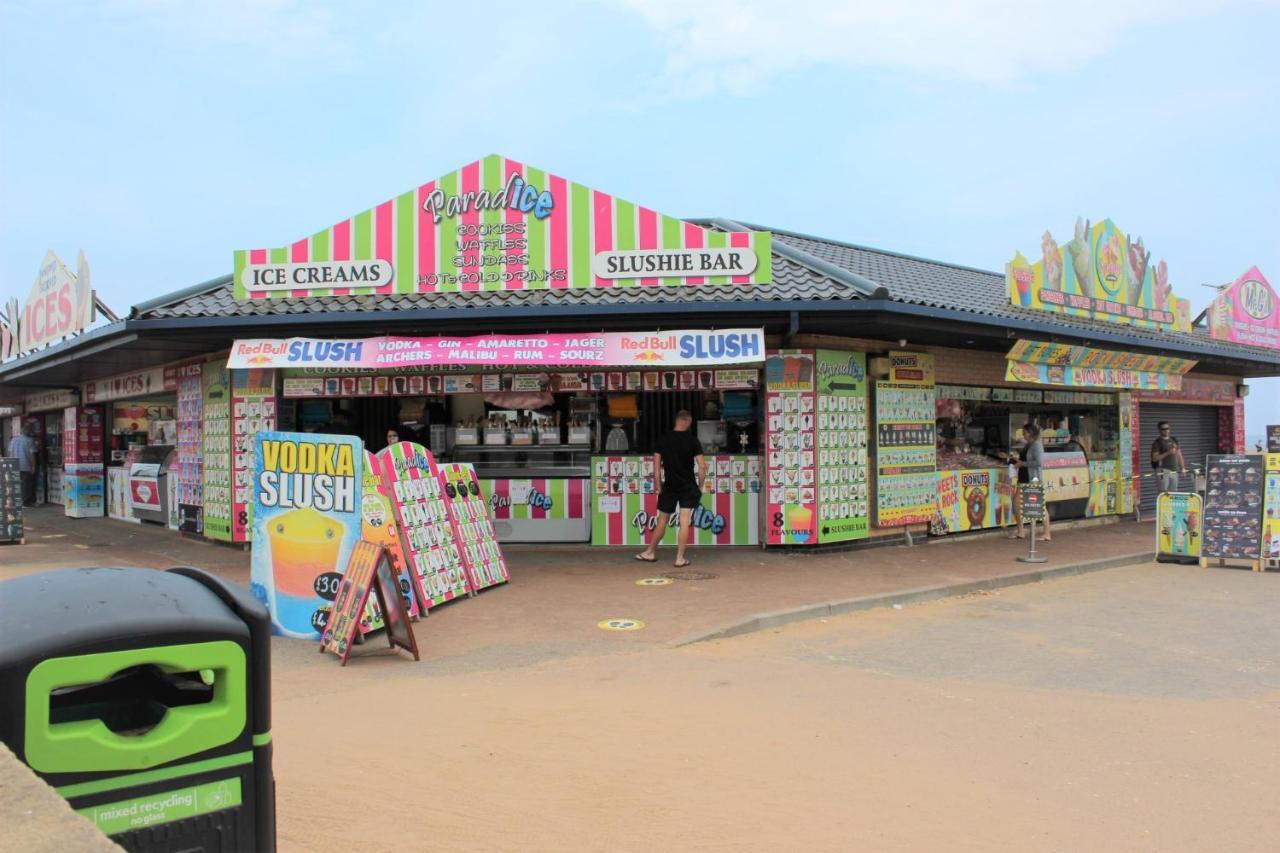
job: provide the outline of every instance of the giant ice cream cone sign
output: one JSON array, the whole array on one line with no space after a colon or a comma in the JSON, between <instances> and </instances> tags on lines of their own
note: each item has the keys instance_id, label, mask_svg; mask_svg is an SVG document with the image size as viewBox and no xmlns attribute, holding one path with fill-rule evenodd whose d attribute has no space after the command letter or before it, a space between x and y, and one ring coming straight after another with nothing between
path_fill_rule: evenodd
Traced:
<instances>
[{"instance_id":1,"label":"giant ice cream cone sign","mask_svg":"<svg viewBox=\"0 0 1280 853\"><path fill-rule=\"evenodd\" d=\"M1149 328L1190 331L1190 303L1173 295L1164 260L1154 263L1142 237L1130 238L1108 218L1096 223L1077 218L1071 239L1061 247L1047 230L1041 238L1041 259L1032 263L1019 252L1006 266L1006 279L1011 305Z\"/></svg>"}]
</instances>

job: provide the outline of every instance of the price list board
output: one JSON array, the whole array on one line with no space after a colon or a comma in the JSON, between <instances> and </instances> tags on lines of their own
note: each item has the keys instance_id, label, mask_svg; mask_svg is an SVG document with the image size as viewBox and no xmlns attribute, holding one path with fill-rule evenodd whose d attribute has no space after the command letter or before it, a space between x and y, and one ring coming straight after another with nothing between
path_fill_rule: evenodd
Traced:
<instances>
[{"instance_id":1,"label":"price list board","mask_svg":"<svg viewBox=\"0 0 1280 853\"><path fill-rule=\"evenodd\" d=\"M1206 492L1204 504L1201 553L1202 557L1256 561L1261 558L1261 546L1265 469L1265 457L1261 455L1208 455L1206 465Z\"/></svg>"},{"instance_id":2,"label":"price list board","mask_svg":"<svg viewBox=\"0 0 1280 853\"><path fill-rule=\"evenodd\" d=\"M875 382L875 446L876 468L875 497L875 524L879 527L893 527L930 522L935 515L937 490L935 421L936 413L936 394L933 359L929 354L891 351L889 380Z\"/></svg>"},{"instance_id":3,"label":"price list board","mask_svg":"<svg viewBox=\"0 0 1280 853\"><path fill-rule=\"evenodd\" d=\"M204 406L203 363L181 365L177 370L177 429L176 472L171 472L170 477L176 477L176 492L179 516L179 529L184 533L199 534L203 528L201 519L203 482L203 412Z\"/></svg>"},{"instance_id":4,"label":"price list board","mask_svg":"<svg viewBox=\"0 0 1280 853\"><path fill-rule=\"evenodd\" d=\"M231 434L232 456L232 510L231 528L232 542L247 542L251 540L254 497L252 483L254 471L256 439L259 433L274 431L276 423L275 371L270 369L235 369L230 371L232 396Z\"/></svg>"},{"instance_id":5,"label":"price list board","mask_svg":"<svg viewBox=\"0 0 1280 853\"><path fill-rule=\"evenodd\" d=\"M405 559L413 578L421 609L426 609L467 594L469 590L467 574L462 562L462 555L444 499L444 491L436 472L436 463L431 453L417 443L401 442L380 451L377 455L384 482L388 487Z\"/></svg>"},{"instance_id":6,"label":"price list board","mask_svg":"<svg viewBox=\"0 0 1280 853\"><path fill-rule=\"evenodd\" d=\"M405 560L389 490L382 476L382 466L377 456L366 450L363 476L361 510L362 522L362 539L382 547L387 557L396 580L397 589L404 601L408 616L413 619L420 615L415 594L412 574ZM381 616L374 599L370 599L370 605L376 613L376 618L369 621L372 629L381 625Z\"/></svg>"},{"instance_id":7,"label":"price list board","mask_svg":"<svg viewBox=\"0 0 1280 853\"><path fill-rule=\"evenodd\" d=\"M203 448L202 473L203 487L201 491L203 533L206 537L222 541L232 542L232 416L230 372L220 360L211 360L202 365L201 385L203 390L201 444Z\"/></svg>"},{"instance_id":8,"label":"price list board","mask_svg":"<svg viewBox=\"0 0 1280 853\"><path fill-rule=\"evenodd\" d=\"M769 353L766 360L765 413L765 505L766 545L812 545L818 541L817 505L818 501L815 359L813 351L779 350Z\"/></svg>"},{"instance_id":9,"label":"price list board","mask_svg":"<svg viewBox=\"0 0 1280 853\"><path fill-rule=\"evenodd\" d=\"M817 378L816 413L818 541L822 543L865 539L869 533L869 477L868 468L869 420L867 400L866 357L864 353L829 350L816 350Z\"/></svg>"},{"instance_id":10,"label":"price list board","mask_svg":"<svg viewBox=\"0 0 1280 853\"><path fill-rule=\"evenodd\" d=\"M442 482L445 501L460 542L462 559L472 590L476 591L508 581L509 577L502 554L497 542L488 502L484 497L473 466L467 463L448 463L438 465L438 479Z\"/></svg>"},{"instance_id":11,"label":"price list board","mask_svg":"<svg viewBox=\"0 0 1280 853\"><path fill-rule=\"evenodd\" d=\"M18 458L4 457L0 459L0 542L20 542L24 539L22 489Z\"/></svg>"}]
</instances>

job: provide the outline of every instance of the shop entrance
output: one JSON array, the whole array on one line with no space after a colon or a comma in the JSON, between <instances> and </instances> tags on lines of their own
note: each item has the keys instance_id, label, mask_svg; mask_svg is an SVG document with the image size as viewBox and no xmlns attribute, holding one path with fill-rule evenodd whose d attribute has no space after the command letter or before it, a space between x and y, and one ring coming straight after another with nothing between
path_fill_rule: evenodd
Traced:
<instances>
[{"instance_id":1,"label":"shop entrance","mask_svg":"<svg viewBox=\"0 0 1280 853\"><path fill-rule=\"evenodd\" d=\"M1162 421L1168 421L1172 428L1172 434L1178 441L1188 467L1204 467L1206 455L1218 453L1218 419L1219 407L1213 406L1157 403L1140 403L1138 430L1139 471L1144 474L1151 474L1150 449L1158 435L1157 424ZM1155 510L1159 484L1149 477L1142 481L1140 508L1144 517L1150 517ZM1190 491L1195 488L1194 479L1189 475L1180 478L1179 490Z\"/></svg>"}]
</instances>

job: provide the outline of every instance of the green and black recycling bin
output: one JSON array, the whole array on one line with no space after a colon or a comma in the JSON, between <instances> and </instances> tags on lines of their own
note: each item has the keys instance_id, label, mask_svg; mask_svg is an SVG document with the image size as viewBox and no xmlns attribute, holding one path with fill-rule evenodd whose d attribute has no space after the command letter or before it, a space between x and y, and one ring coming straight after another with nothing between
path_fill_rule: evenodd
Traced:
<instances>
[{"instance_id":1,"label":"green and black recycling bin","mask_svg":"<svg viewBox=\"0 0 1280 853\"><path fill-rule=\"evenodd\" d=\"M264 607L246 591L199 569L92 568L55 571L23 576L0 583L0 739L39 776L123 848L133 851L272 851L275 846L274 788L270 741L270 623Z\"/></svg>"}]
</instances>

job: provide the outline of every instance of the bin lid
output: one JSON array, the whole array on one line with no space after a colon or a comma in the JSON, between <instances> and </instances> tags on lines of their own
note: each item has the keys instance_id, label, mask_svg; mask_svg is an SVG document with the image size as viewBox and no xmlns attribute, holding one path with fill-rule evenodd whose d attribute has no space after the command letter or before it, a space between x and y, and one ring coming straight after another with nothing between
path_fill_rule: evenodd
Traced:
<instances>
[{"instance_id":1,"label":"bin lid","mask_svg":"<svg viewBox=\"0 0 1280 853\"><path fill-rule=\"evenodd\" d=\"M211 590L192 578L160 570L120 567L57 570L20 576L0 583L0 669L17 662L61 656L79 649L108 646L119 640L121 649L146 647L148 636L168 636L163 643L185 642L173 636L190 635L192 643L212 639L249 639L249 626Z\"/></svg>"}]
</instances>

